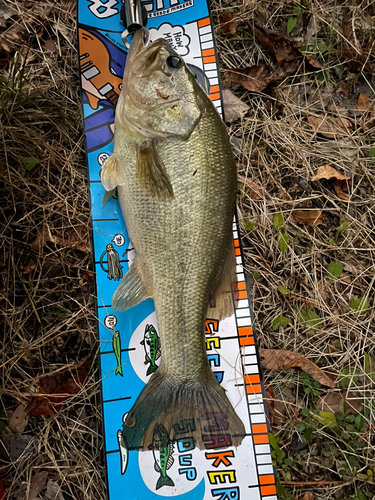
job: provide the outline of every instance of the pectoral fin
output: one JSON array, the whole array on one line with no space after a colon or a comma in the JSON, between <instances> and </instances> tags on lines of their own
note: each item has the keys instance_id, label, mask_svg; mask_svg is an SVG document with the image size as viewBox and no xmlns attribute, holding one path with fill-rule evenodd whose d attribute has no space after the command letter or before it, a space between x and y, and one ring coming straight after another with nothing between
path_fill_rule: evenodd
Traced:
<instances>
[{"instance_id":1,"label":"pectoral fin","mask_svg":"<svg viewBox=\"0 0 375 500\"><path fill-rule=\"evenodd\" d=\"M105 191L105 193L103 197L102 204L102 208L104 208L104 207L108 201L113 195L116 189L115 187L114 189L113 189L109 191Z\"/></svg>"},{"instance_id":2,"label":"pectoral fin","mask_svg":"<svg viewBox=\"0 0 375 500\"><path fill-rule=\"evenodd\" d=\"M113 191L120 182L120 173L119 162L113 153L112 155L107 158L102 167L101 174L101 181L106 191Z\"/></svg>"},{"instance_id":3,"label":"pectoral fin","mask_svg":"<svg viewBox=\"0 0 375 500\"><path fill-rule=\"evenodd\" d=\"M130 269L126 273L122 281L116 290L112 298L112 306L114 310L120 311L124 311L138 304L150 296L149 295L142 282L138 267L138 262L136 257Z\"/></svg>"},{"instance_id":4,"label":"pectoral fin","mask_svg":"<svg viewBox=\"0 0 375 500\"><path fill-rule=\"evenodd\" d=\"M175 198L174 197L173 189L167 172L164 164L159 155L154 141L151 141L140 147L138 151L137 168L137 176L140 184L154 196L158 198L167 200Z\"/></svg>"},{"instance_id":5,"label":"pectoral fin","mask_svg":"<svg viewBox=\"0 0 375 500\"><path fill-rule=\"evenodd\" d=\"M232 285L236 280L236 264L233 244L232 245L226 261L221 279L213 298L214 307L208 306L207 313L207 318L214 319L220 321L232 315L234 311L233 305L232 292L231 294Z\"/></svg>"}]
</instances>

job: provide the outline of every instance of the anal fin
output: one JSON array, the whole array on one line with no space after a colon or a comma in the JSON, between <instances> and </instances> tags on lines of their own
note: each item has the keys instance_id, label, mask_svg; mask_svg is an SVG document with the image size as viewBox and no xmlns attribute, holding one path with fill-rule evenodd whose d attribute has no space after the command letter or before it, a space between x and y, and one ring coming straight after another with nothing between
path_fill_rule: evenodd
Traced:
<instances>
[{"instance_id":1,"label":"anal fin","mask_svg":"<svg viewBox=\"0 0 375 500\"><path fill-rule=\"evenodd\" d=\"M138 304L150 296L146 290L142 282L140 273L138 269L138 261L136 256L132 265L125 275L115 292L112 298L112 306L114 310L120 311L124 311Z\"/></svg>"},{"instance_id":2,"label":"anal fin","mask_svg":"<svg viewBox=\"0 0 375 500\"><path fill-rule=\"evenodd\" d=\"M154 141L150 141L138 148L137 169L137 176L140 184L154 196L158 198L167 200L174 198L174 192L167 172L164 164L159 155Z\"/></svg>"}]
</instances>

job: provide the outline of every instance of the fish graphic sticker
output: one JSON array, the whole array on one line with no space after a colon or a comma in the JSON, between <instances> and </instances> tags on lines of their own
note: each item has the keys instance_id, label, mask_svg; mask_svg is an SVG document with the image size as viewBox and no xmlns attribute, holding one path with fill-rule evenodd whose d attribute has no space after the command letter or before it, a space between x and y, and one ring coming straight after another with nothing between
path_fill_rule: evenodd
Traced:
<instances>
[{"instance_id":1,"label":"fish graphic sticker","mask_svg":"<svg viewBox=\"0 0 375 500\"><path fill-rule=\"evenodd\" d=\"M160 358L161 354L160 343L160 339L156 330L153 325L149 325L147 324L145 328L144 339L140 343L144 346L145 354L145 364L151 363L147 370L146 375L150 375L156 371L158 367L155 362Z\"/></svg>"}]
</instances>

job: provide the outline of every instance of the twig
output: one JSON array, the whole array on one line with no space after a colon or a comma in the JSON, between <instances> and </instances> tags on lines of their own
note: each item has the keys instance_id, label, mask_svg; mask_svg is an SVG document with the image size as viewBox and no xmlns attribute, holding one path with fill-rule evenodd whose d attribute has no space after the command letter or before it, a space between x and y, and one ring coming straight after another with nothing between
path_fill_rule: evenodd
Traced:
<instances>
[{"instance_id":1,"label":"twig","mask_svg":"<svg viewBox=\"0 0 375 500\"><path fill-rule=\"evenodd\" d=\"M307 300L308 299L305 299L293 296L291 296L288 298L295 300L303 302L320 308L321 309L325 308L324 307L322 304ZM337 307L325 305L325 307L327 307L331 310L338 310L338 308Z\"/></svg>"},{"instance_id":2,"label":"twig","mask_svg":"<svg viewBox=\"0 0 375 500\"><path fill-rule=\"evenodd\" d=\"M281 484L297 486L313 486L322 485L339 484L343 484L347 482L346 480L341 480L337 481L305 481L307 482L302 481L298 482L288 481L281 481L280 480Z\"/></svg>"},{"instance_id":3,"label":"twig","mask_svg":"<svg viewBox=\"0 0 375 500\"><path fill-rule=\"evenodd\" d=\"M375 429L375 424L370 428L368 429L366 433L365 433L361 436L358 438L358 441L362 440L365 437L371 432Z\"/></svg>"}]
</instances>

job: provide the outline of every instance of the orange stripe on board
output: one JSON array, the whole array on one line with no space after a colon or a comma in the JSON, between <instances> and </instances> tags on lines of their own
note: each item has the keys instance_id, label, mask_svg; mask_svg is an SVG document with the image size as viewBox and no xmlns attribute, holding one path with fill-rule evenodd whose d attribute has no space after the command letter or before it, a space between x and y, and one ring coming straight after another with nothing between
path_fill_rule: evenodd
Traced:
<instances>
[{"instance_id":1,"label":"orange stripe on board","mask_svg":"<svg viewBox=\"0 0 375 500\"><path fill-rule=\"evenodd\" d=\"M203 61L205 64L210 63L215 63L216 61L216 60L215 56L210 56L208 57L203 57Z\"/></svg>"},{"instance_id":2,"label":"orange stripe on board","mask_svg":"<svg viewBox=\"0 0 375 500\"><path fill-rule=\"evenodd\" d=\"M236 256L240 256L241 254L241 252L240 248L235 248L235 254Z\"/></svg>"},{"instance_id":3,"label":"orange stripe on board","mask_svg":"<svg viewBox=\"0 0 375 500\"><path fill-rule=\"evenodd\" d=\"M235 288L237 290L246 290L246 283L243 281L239 281L233 284L233 288Z\"/></svg>"},{"instance_id":4,"label":"orange stripe on board","mask_svg":"<svg viewBox=\"0 0 375 500\"><path fill-rule=\"evenodd\" d=\"M208 16L207 18L199 20L198 22L198 26L199 28L204 27L210 25L210 19Z\"/></svg>"},{"instance_id":5,"label":"orange stripe on board","mask_svg":"<svg viewBox=\"0 0 375 500\"><path fill-rule=\"evenodd\" d=\"M256 374L252 374L254 375L245 375L245 384L251 384L260 383L260 376Z\"/></svg>"},{"instance_id":6,"label":"orange stripe on board","mask_svg":"<svg viewBox=\"0 0 375 500\"><path fill-rule=\"evenodd\" d=\"M243 346L250 345L254 345L255 343L254 338L252 337L240 337L240 345Z\"/></svg>"},{"instance_id":7,"label":"orange stripe on board","mask_svg":"<svg viewBox=\"0 0 375 500\"><path fill-rule=\"evenodd\" d=\"M239 241L239 239L234 239L234 245L235 247L239 247L240 246Z\"/></svg>"},{"instance_id":8,"label":"orange stripe on board","mask_svg":"<svg viewBox=\"0 0 375 500\"><path fill-rule=\"evenodd\" d=\"M209 97L211 100L212 101L220 99L220 93L215 93L217 94L210 94Z\"/></svg>"},{"instance_id":9,"label":"orange stripe on board","mask_svg":"<svg viewBox=\"0 0 375 500\"><path fill-rule=\"evenodd\" d=\"M274 485L275 481L274 475L260 475L259 477L259 481L260 485Z\"/></svg>"},{"instance_id":10,"label":"orange stripe on board","mask_svg":"<svg viewBox=\"0 0 375 500\"><path fill-rule=\"evenodd\" d=\"M271 486L261 486L260 491L261 489L261 495L263 496L267 496L276 494L276 487L273 485L269 485Z\"/></svg>"},{"instance_id":11,"label":"orange stripe on board","mask_svg":"<svg viewBox=\"0 0 375 500\"><path fill-rule=\"evenodd\" d=\"M220 90L219 85L213 85L215 86L211 86L210 89L210 93L212 93L219 92Z\"/></svg>"},{"instance_id":12,"label":"orange stripe on board","mask_svg":"<svg viewBox=\"0 0 375 500\"><path fill-rule=\"evenodd\" d=\"M209 49L202 50L202 56L204 57L208 56L215 55L215 52L213 48Z\"/></svg>"},{"instance_id":13,"label":"orange stripe on board","mask_svg":"<svg viewBox=\"0 0 375 500\"><path fill-rule=\"evenodd\" d=\"M256 434L267 433L268 433L267 424L253 424L252 427L252 433Z\"/></svg>"},{"instance_id":14,"label":"orange stripe on board","mask_svg":"<svg viewBox=\"0 0 375 500\"><path fill-rule=\"evenodd\" d=\"M269 443L269 439L267 434L261 434L259 435L255 435L253 436L253 440L254 444L264 444Z\"/></svg>"},{"instance_id":15,"label":"orange stripe on board","mask_svg":"<svg viewBox=\"0 0 375 500\"><path fill-rule=\"evenodd\" d=\"M239 336L249 336L253 335L252 327L251 326L248 326L244 327L239 327L238 330Z\"/></svg>"},{"instance_id":16,"label":"orange stripe on board","mask_svg":"<svg viewBox=\"0 0 375 500\"><path fill-rule=\"evenodd\" d=\"M246 393L249 394L261 394L262 390L261 385L259 384L249 384L251 385L246 385Z\"/></svg>"},{"instance_id":17,"label":"orange stripe on board","mask_svg":"<svg viewBox=\"0 0 375 500\"><path fill-rule=\"evenodd\" d=\"M245 291L238 291L240 292L235 292L236 296L235 297L234 296L235 300L243 299L247 299L247 292Z\"/></svg>"}]
</instances>

